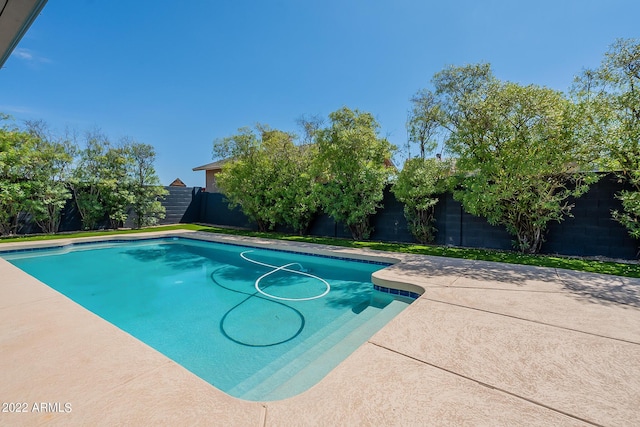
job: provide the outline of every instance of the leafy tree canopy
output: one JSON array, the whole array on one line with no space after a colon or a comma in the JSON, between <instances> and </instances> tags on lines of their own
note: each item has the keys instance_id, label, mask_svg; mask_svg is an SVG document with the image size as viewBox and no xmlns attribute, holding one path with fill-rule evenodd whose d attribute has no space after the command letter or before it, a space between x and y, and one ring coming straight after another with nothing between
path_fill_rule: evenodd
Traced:
<instances>
[{"instance_id":1,"label":"leafy tree canopy","mask_svg":"<svg viewBox=\"0 0 640 427\"><path fill-rule=\"evenodd\" d=\"M133 140L126 139L124 143L124 149L125 155L128 160L128 183L130 194L129 198L131 207L134 214L134 223L136 228L140 228L157 224L161 219L165 218L165 209L160 200L168 193L161 184L154 168L155 156L156 156L154 147L148 144L140 143Z\"/></svg>"},{"instance_id":2,"label":"leafy tree canopy","mask_svg":"<svg viewBox=\"0 0 640 427\"><path fill-rule=\"evenodd\" d=\"M27 206L27 210L31 215L34 222L46 233L53 233L58 231L61 218L61 213L71 196L68 184L72 169L73 158L75 153L75 146L68 136L58 137L53 136L46 123L42 121L26 121L27 132L33 139L37 166L34 176L30 179L31 192Z\"/></svg>"},{"instance_id":3,"label":"leafy tree canopy","mask_svg":"<svg viewBox=\"0 0 640 427\"><path fill-rule=\"evenodd\" d=\"M14 234L19 231L24 221L30 219L34 221L46 232L56 231L60 220L60 212L70 197L70 193L64 181L67 177L72 162L73 148L65 139L56 140L49 135L46 125L41 122L28 122L24 131L11 123L9 116L0 115L3 125L0 129L0 234Z\"/></svg>"},{"instance_id":4,"label":"leafy tree canopy","mask_svg":"<svg viewBox=\"0 0 640 427\"><path fill-rule=\"evenodd\" d=\"M372 230L369 224L369 217L380 207L384 188L394 171L386 165L395 148L389 141L378 136L379 125L371 114L343 107L329 115L330 125L318 131L317 136L318 151L315 168L323 183L319 191L321 204L328 215L348 226L354 239L365 239L369 237Z\"/></svg>"},{"instance_id":5,"label":"leafy tree canopy","mask_svg":"<svg viewBox=\"0 0 640 427\"><path fill-rule=\"evenodd\" d=\"M408 224L409 230L419 243L431 243L435 238L436 229L434 215L434 209L441 195L451 189L451 182L452 162L434 158L426 159L418 157L407 160L392 188L396 198L404 204L404 211Z\"/></svg>"},{"instance_id":6,"label":"leafy tree canopy","mask_svg":"<svg viewBox=\"0 0 640 427\"><path fill-rule=\"evenodd\" d=\"M516 247L522 251L532 253L538 252L544 240L549 221L560 221L571 212L572 205L568 201L570 197L579 197L595 179L595 175L581 172L590 168L587 164L589 150L576 137L574 130L580 117L573 109L573 105L562 93L534 85L525 86L496 79L487 64L459 67L451 67L435 75L434 80L437 95L441 96L445 118L443 124L451 131L445 145L456 158L456 168L459 178L454 197L462 202L464 209L473 214L486 217L491 224L502 224L516 239Z\"/></svg>"},{"instance_id":7,"label":"leafy tree canopy","mask_svg":"<svg viewBox=\"0 0 640 427\"><path fill-rule=\"evenodd\" d=\"M640 240L640 41L636 39L619 39L610 47L599 68L586 70L579 76L573 89L573 94L587 117L592 138L599 143L604 161L599 162L606 168L615 171L621 180L627 183L631 189L622 191L616 196L622 201L622 210L616 210L612 212L613 217L626 227L632 237Z\"/></svg>"},{"instance_id":8,"label":"leafy tree canopy","mask_svg":"<svg viewBox=\"0 0 640 427\"><path fill-rule=\"evenodd\" d=\"M222 171L216 176L217 184L230 202L231 207L240 206L243 212L256 223L261 231L274 228L280 216L277 197L280 190L278 186L279 165L277 161L278 153L286 151L288 147L293 145L294 136L285 132L274 130L264 125L257 125L255 131L247 127L239 129L237 134L214 141L214 155L231 159L223 167Z\"/></svg>"},{"instance_id":9,"label":"leafy tree canopy","mask_svg":"<svg viewBox=\"0 0 640 427\"><path fill-rule=\"evenodd\" d=\"M105 134L98 129L85 133L85 147L79 153L76 167L73 172L71 183L77 206L82 218L82 222L85 229L95 229L103 219L108 218L113 228L120 226L127 217L126 211L127 207L133 200L129 189L127 173L129 162L125 148L114 146Z\"/></svg>"},{"instance_id":10,"label":"leafy tree canopy","mask_svg":"<svg viewBox=\"0 0 640 427\"><path fill-rule=\"evenodd\" d=\"M422 159L426 158L427 153L433 152L438 146L437 136L443 132L444 113L441 101L432 91L426 90L421 90L415 96L411 98L412 108L409 114L409 118L407 123L408 137L409 144L418 144L420 155Z\"/></svg>"}]
</instances>

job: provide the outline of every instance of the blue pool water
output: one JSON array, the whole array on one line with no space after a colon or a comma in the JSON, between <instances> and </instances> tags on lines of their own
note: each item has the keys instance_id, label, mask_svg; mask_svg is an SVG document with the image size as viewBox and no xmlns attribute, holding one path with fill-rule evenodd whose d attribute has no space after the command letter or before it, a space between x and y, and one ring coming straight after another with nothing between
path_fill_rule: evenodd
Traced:
<instances>
[{"instance_id":1,"label":"blue pool water","mask_svg":"<svg viewBox=\"0 0 640 427\"><path fill-rule=\"evenodd\" d=\"M120 243L83 244L54 249L0 254L6 260L120 328L148 344L218 388L234 396L250 400L272 400L292 396L312 386L406 306L411 300L374 290L370 280L371 274L385 265L305 255L180 238Z\"/></svg>"}]
</instances>

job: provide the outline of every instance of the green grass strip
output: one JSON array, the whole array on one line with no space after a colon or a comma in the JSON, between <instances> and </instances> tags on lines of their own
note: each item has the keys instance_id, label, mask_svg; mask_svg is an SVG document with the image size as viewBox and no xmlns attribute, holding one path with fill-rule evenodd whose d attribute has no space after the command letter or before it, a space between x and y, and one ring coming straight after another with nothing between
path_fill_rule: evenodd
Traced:
<instances>
[{"instance_id":1,"label":"green grass strip","mask_svg":"<svg viewBox=\"0 0 640 427\"><path fill-rule=\"evenodd\" d=\"M640 263L626 263L567 257L543 255L529 255L505 251L425 245L406 243L395 243L368 241L356 241L345 239L324 237L302 236L271 232L260 232L190 224L173 225L147 228L136 230L116 230L84 232L4 238L0 239L0 243L37 241L54 239L139 233L155 231L190 230L271 239L338 246L353 248L366 248L374 250L477 260L500 262L505 263L558 268L636 278L640 278Z\"/></svg>"},{"instance_id":2,"label":"green grass strip","mask_svg":"<svg viewBox=\"0 0 640 427\"><path fill-rule=\"evenodd\" d=\"M199 231L201 229L208 229L200 231L207 231L210 227L205 227L189 224L178 224L176 225L162 226L139 229L100 230L94 231L83 231L68 233L48 234L44 234L10 237L0 237L0 244L5 243L39 241L63 239L83 237L103 236L141 233L157 231L185 230L192 230Z\"/></svg>"}]
</instances>

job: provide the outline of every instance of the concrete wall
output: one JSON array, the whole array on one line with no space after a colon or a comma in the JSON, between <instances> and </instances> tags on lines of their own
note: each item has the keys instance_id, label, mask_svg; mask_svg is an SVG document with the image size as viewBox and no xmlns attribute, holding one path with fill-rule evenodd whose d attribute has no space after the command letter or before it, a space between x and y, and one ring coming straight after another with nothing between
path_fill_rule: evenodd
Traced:
<instances>
[{"instance_id":1,"label":"concrete wall","mask_svg":"<svg viewBox=\"0 0 640 427\"><path fill-rule=\"evenodd\" d=\"M611 218L611 210L622 210L621 202L614 195L625 187L612 176L605 176L584 195L578 199L573 201L576 205L572 211L573 218L567 218L563 223L552 223L549 228L548 238L543 249L548 253L559 253L573 255L587 254L591 256L600 256L629 259L637 258L640 241L632 239L628 234L626 228Z\"/></svg>"},{"instance_id":2,"label":"concrete wall","mask_svg":"<svg viewBox=\"0 0 640 427\"><path fill-rule=\"evenodd\" d=\"M199 197L201 198L200 207L200 213L198 222L225 226L238 227L257 229L257 226L250 221L239 208L229 209L228 204L223 194L219 193L204 192L200 192Z\"/></svg>"},{"instance_id":3,"label":"concrete wall","mask_svg":"<svg viewBox=\"0 0 640 427\"><path fill-rule=\"evenodd\" d=\"M166 210L166 215L164 219L160 221L160 224L169 224L199 222L200 214L200 204L203 198L199 195L201 187L164 187L169 193L165 198L162 203Z\"/></svg>"}]
</instances>

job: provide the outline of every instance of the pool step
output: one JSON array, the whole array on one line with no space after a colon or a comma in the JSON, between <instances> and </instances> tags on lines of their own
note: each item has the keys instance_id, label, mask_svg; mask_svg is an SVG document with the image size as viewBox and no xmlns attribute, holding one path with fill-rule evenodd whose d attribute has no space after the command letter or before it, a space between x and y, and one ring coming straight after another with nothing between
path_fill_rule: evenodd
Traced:
<instances>
[{"instance_id":1,"label":"pool step","mask_svg":"<svg viewBox=\"0 0 640 427\"><path fill-rule=\"evenodd\" d=\"M389 305L378 311L376 315L359 327L355 329L335 345L327 351L323 351L314 360L307 364L294 375L272 391L267 390L261 399L268 400L280 400L301 393L318 382L346 358L350 354L366 341L398 314L406 308L407 304L400 301L392 301Z\"/></svg>"},{"instance_id":2,"label":"pool step","mask_svg":"<svg viewBox=\"0 0 640 427\"><path fill-rule=\"evenodd\" d=\"M382 309L370 306L360 313L359 325L353 325L354 319L341 327L321 341L309 348L303 353L293 359L289 358L290 362L263 380L244 393L241 397L250 400L278 400L300 393L326 376L331 370L399 313L407 307L406 303L394 300Z\"/></svg>"},{"instance_id":3,"label":"pool step","mask_svg":"<svg viewBox=\"0 0 640 427\"><path fill-rule=\"evenodd\" d=\"M357 314L352 311L347 311L329 323L312 334L303 341L237 385L232 389L227 392L234 396L241 396L258 385L266 380L276 372L285 367L297 358L322 341L326 341L327 345L332 343L328 336L333 334L333 338L341 339L339 330L344 327L342 330L342 336L346 335L350 329L357 327L357 325L375 314L375 311L369 311L363 314L366 309L381 309L394 299L390 295L374 292L367 306L362 311L358 311ZM356 322L354 326L349 322Z\"/></svg>"},{"instance_id":4,"label":"pool step","mask_svg":"<svg viewBox=\"0 0 640 427\"><path fill-rule=\"evenodd\" d=\"M343 314L311 335L303 341L246 379L229 391L232 396L242 397L246 393L252 390L257 386L267 380L274 374L287 366L310 350L310 349L331 338L336 339L341 339L339 331L343 329L347 332L348 325L361 322L362 317L372 313L366 311L372 308L368 307L357 315L350 311ZM348 333L344 332L343 336Z\"/></svg>"}]
</instances>

